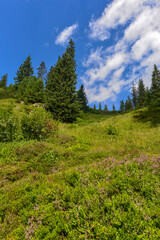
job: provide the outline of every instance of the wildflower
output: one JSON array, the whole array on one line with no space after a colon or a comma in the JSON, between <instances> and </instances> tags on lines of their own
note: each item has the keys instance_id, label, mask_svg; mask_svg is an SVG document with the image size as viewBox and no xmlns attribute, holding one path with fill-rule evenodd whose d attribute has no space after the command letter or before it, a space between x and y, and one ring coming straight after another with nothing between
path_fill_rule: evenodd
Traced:
<instances>
[{"instance_id":1,"label":"wildflower","mask_svg":"<svg viewBox=\"0 0 160 240\"><path fill-rule=\"evenodd\" d=\"M158 168L160 166L158 164L156 165L151 166L154 168Z\"/></svg>"}]
</instances>

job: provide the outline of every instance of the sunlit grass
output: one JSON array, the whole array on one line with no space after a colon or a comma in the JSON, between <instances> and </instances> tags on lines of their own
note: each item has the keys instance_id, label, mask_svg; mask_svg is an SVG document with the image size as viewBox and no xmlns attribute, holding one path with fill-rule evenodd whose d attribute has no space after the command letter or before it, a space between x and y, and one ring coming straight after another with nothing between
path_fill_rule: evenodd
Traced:
<instances>
[{"instance_id":1,"label":"sunlit grass","mask_svg":"<svg viewBox=\"0 0 160 240\"><path fill-rule=\"evenodd\" d=\"M58 134L54 137L41 142L33 140L27 141L21 140L8 143L0 143L0 239L31 239L35 240L40 239L120 239L124 240L129 239L159 239L160 233L160 201L160 184L159 177L160 155L160 126L145 110L143 110L122 115L110 116L99 114L92 114L88 113L84 115L73 124L58 124ZM11 109L20 120L26 110L26 108L34 112L35 107L17 103L13 100L2 100L0 106L1 109ZM160 114L156 113L156 119Z\"/></svg>"}]
</instances>

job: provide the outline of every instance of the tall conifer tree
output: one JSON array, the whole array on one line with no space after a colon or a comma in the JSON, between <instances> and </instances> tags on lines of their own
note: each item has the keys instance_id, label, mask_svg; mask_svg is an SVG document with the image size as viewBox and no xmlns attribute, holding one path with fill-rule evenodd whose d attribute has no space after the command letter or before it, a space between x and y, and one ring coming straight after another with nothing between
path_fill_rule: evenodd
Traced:
<instances>
[{"instance_id":1,"label":"tall conifer tree","mask_svg":"<svg viewBox=\"0 0 160 240\"><path fill-rule=\"evenodd\" d=\"M8 75L9 74L6 74L2 76L0 82L0 88L6 88L7 87Z\"/></svg>"},{"instance_id":2,"label":"tall conifer tree","mask_svg":"<svg viewBox=\"0 0 160 240\"><path fill-rule=\"evenodd\" d=\"M128 96L125 103L125 111L128 111L132 109L133 107L132 102L130 96Z\"/></svg>"},{"instance_id":3,"label":"tall conifer tree","mask_svg":"<svg viewBox=\"0 0 160 240\"><path fill-rule=\"evenodd\" d=\"M70 40L69 44L65 52L62 56L62 59L60 56L59 58L56 65L50 69L46 83L46 92L47 108L52 112L55 119L60 119L61 121L68 122L73 122L77 117L79 113L79 107L76 94L76 88L77 78L76 69L75 52L75 48L74 44L72 40Z\"/></svg>"},{"instance_id":4,"label":"tall conifer tree","mask_svg":"<svg viewBox=\"0 0 160 240\"><path fill-rule=\"evenodd\" d=\"M113 103L112 110L114 113L116 111L115 106Z\"/></svg>"},{"instance_id":5,"label":"tall conifer tree","mask_svg":"<svg viewBox=\"0 0 160 240\"><path fill-rule=\"evenodd\" d=\"M144 107L145 105L146 93L144 84L142 79L139 79L138 88L138 96L137 107L140 108Z\"/></svg>"},{"instance_id":6,"label":"tall conifer tree","mask_svg":"<svg viewBox=\"0 0 160 240\"><path fill-rule=\"evenodd\" d=\"M151 88L150 90L147 86L146 91L145 102L145 106L149 107L151 102Z\"/></svg>"},{"instance_id":7,"label":"tall conifer tree","mask_svg":"<svg viewBox=\"0 0 160 240\"><path fill-rule=\"evenodd\" d=\"M33 69L31 61L31 59L30 54L23 63L23 65L22 63L16 73L16 77L14 78L15 82L15 83L19 85L23 80L26 77L32 76L34 72Z\"/></svg>"},{"instance_id":8,"label":"tall conifer tree","mask_svg":"<svg viewBox=\"0 0 160 240\"><path fill-rule=\"evenodd\" d=\"M160 107L160 72L157 67L158 66L154 65L154 69L152 75L151 93L151 106L154 107Z\"/></svg>"},{"instance_id":9,"label":"tall conifer tree","mask_svg":"<svg viewBox=\"0 0 160 240\"><path fill-rule=\"evenodd\" d=\"M40 78L44 81L45 80L45 76L47 72L47 69L44 61L43 61L39 64L41 65L37 68L38 72L38 78Z\"/></svg>"},{"instance_id":10,"label":"tall conifer tree","mask_svg":"<svg viewBox=\"0 0 160 240\"><path fill-rule=\"evenodd\" d=\"M106 104L105 103L104 110L106 112L108 112L108 108Z\"/></svg>"},{"instance_id":11,"label":"tall conifer tree","mask_svg":"<svg viewBox=\"0 0 160 240\"><path fill-rule=\"evenodd\" d=\"M84 111L88 110L87 109L87 105L88 101L87 98L83 84L82 84L80 88L77 92L77 98L80 104L80 108Z\"/></svg>"},{"instance_id":12,"label":"tall conifer tree","mask_svg":"<svg viewBox=\"0 0 160 240\"><path fill-rule=\"evenodd\" d=\"M132 90L132 97L133 107L136 108L137 106L137 91L134 83L133 81Z\"/></svg>"},{"instance_id":13,"label":"tall conifer tree","mask_svg":"<svg viewBox=\"0 0 160 240\"><path fill-rule=\"evenodd\" d=\"M124 102L122 99L120 102L120 112L124 112L125 111L125 107Z\"/></svg>"}]
</instances>

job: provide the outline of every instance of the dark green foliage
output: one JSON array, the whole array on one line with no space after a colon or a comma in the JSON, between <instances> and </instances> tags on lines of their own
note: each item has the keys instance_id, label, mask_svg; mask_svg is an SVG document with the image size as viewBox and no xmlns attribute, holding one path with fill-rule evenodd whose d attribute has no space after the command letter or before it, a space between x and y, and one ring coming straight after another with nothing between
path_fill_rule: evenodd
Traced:
<instances>
[{"instance_id":1,"label":"dark green foliage","mask_svg":"<svg viewBox=\"0 0 160 240\"><path fill-rule=\"evenodd\" d=\"M31 61L31 59L30 54L23 63L23 65L22 63L16 73L16 77L14 79L16 84L18 85L22 82L25 77L27 77L32 76L34 72L33 69Z\"/></svg>"},{"instance_id":2,"label":"dark green foliage","mask_svg":"<svg viewBox=\"0 0 160 240\"><path fill-rule=\"evenodd\" d=\"M138 113L134 115L134 118L139 121L143 123L147 123L147 122L153 127L158 127L160 124L160 113L159 109L155 108L150 108L152 109L145 109L145 110L143 109L138 111ZM156 146L159 146L159 143L157 142L158 145Z\"/></svg>"},{"instance_id":3,"label":"dark green foliage","mask_svg":"<svg viewBox=\"0 0 160 240\"><path fill-rule=\"evenodd\" d=\"M125 110L125 105L123 100L121 100L120 103L120 112L124 112Z\"/></svg>"},{"instance_id":4,"label":"dark green foliage","mask_svg":"<svg viewBox=\"0 0 160 240\"><path fill-rule=\"evenodd\" d=\"M101 113L102 110L101 103L99 103L99 110Z\"/></svg>"},{"instance_id":5,"label":"dark green foliage","mask_svg":"<svg viewBox=\"0 0 160 240\"><path fill-rule=\"evenodd\" d=\"M40 78L44 81L45 80L45 76L47 72L47 69L44 61L43 60L38 68L37 67L38 73L38 78Z\"/></svg>"},{"instance_id":6,"label":"dark green foliage","mask_svg":"<svg viewBox=\"0 0 160 240\"><path fill-rule=\"evenodd\" d=\"M149 107L151 103L151 90L147 87L145 91L146 92L145 99L145 106Z\"/></svg>"},{"instance_id":7,"label":"dark green foliage","mask_svg":"<svg viewBox=\"0 0 160 240\"><path fill-rule=\"evenodd\" d=\"M146 94L145 87L142 79L139 79L138 87L137 92L138 90L138 96L137 107L140 108L144 107L145 106L145 102Z\"/></svg>"},{"instance_id":8,"label":"dark green foliage","mask_svg":"<svg viewBox=\"0 0 160 240\"><path fill-rule=\"evenodd\" d=\"M116 111L115 106L113 103L112 110L114 113Z\"/></svg>"},{"instance_id":9,"label":"dark green foliage","mask_svg":"<svg viewBox=\"0 0 160 240\"><path fill-rule=\"evenodd\" d=\"M5 90L2 88L0 88L0 99L5 99L6 93L5 95Z\"/></svg>"},{"instance_id":10,"label":"dark green foliage","mask_svg":"<svg viewBox=\"0 0 160 240\"><path fill-rule=\"evenodd\" d=\"M44 86L43 81L40 77L38 80L35 76L31 76L23 79L23 80L20 84L18 88L18 91L19 99L24 101L26 103L35 103L44 102Z\"/></svg>"},{"instance_id":11,"label":"dark green foliage","mask_svg":"<svg viewBox=\"0 0 160 240\"><path fill-rule=\"evenodd\" d=\"M106 104L104 107L104 108L103 112L107 113L108 112L108 108Z\"/></svg>"},{"instance_id":12,"label":"dark green foliage","mask_svg":"<svg viewBox=\"0 0 160 240\"><path fill-rule=\"evenodd\" d=\"M138 99L137 100L138 95L137 97L137 91L134 83L133 81L132 90L132 97L133 107L136 108L137 107L137 103Z\"/></svg>"},{"instance_id":13,"label":"dark green foliage","mask_svg":"<svg viewBox=\"0 0 160 240\"><path fill-rule=\"evenodd\" d=\"M110 135L118 135L118 131L119 132L117 128L115 126L109 125L107 128L107 134Z\"/></svg>"},{"instance_id":14,"label":"dark green foliage","mask_svg":"<svg viewBox=\"0 0 160 240\"><path fill-rule=\"evenodd\" d=\"M6 74L2 76L0 82L0 88L4 88L4 90L7 86L8 76L8 74Z\"/></svg>"},{"instance_id":15,"label":"dark green foliage","mask_svg":"<svg viewBox=\"0 0 160 240\"><path fill-rule=\"evenodd\" d=\"M157 67L158 66L154 65L154 69L152 75L151 93L151 107L160 107L160 72Z\"/></svg>"},{"instance_id":16,"label":"dark green foliage","mask_svg":"<svg viewBox=\"0 0 160 240\"><path fill-rule=\"evenodd\" d=\"M82 84L80 88L77 92L77 98L80 104L80 106L81 110L85 111L89 108L87 106L88 102L87 98L83 84Z\"/></svg>"},{"instance_id":17,"label":"dark green foliage","mask_svg":"<svg viewBox=\"0 0 160 240\"><path fill-rule=\"evenodd\" d=\"M125 111L128 111L132 109L133 108L132 103L130 96L128 96L126 101L125 104Z\"/></svg>"},{"instance_id":18,"label":"dark green foliage","mask_svg":"<svg viewBox=\"0 0 160 240\"><path fill-rule=\"evenodd\" d=\"M4 88L0 88L0 99L15 98L17 97L17 91L15 85L10 84L8 87Z\"/></svg>"},{"instance_id":19,"label":"dark green foliage","mask_svg":"<svg viewBox=\"0 0 160 240\"><path fill-rule=\"evenodd\" d=\"M94 108L92 109L96 110L96 104L94 104Z\"/></svg>"},{"instance_id":20,"label":"dark green foliage","mask_svg":"<svg viewBox=\"0 0 160 240\"><path fill-rule=\"evenodd\" d=\"M60 56L57 63L54 67L51 67L46 84L46 93L47 107L52 113L55 119L59 119L64 122L71 122L75 121L79 113L79 107L76 95L76 85L77 79L76 70L75 53L75 49L74 44L72 40L70 40L69 44L65 52L62 56L62 59Z\"/></svg>"}]
</instances>

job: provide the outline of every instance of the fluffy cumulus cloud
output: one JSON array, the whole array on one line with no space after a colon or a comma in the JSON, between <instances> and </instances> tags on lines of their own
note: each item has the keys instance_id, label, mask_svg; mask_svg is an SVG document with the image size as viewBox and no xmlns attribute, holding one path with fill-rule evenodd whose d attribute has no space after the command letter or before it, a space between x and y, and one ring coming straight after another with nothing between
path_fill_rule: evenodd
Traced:
<instances>
[{"instance_id":1,"label":"fluffy cumulus cloud","mask_svg":"<svg viewBox=\"0 0 160 240\"><path fill-rule=\"evenodd\" d=\"M68 42L75 32L78 27L78 24L74 24L71 26L67 27L61 32L59 34L56 39L55 43L58 44L62 45L62 46L66 44L67 42L68 44Z\"/></svg>"},{"instance_id":2,"label":"fluffy cumulus cloud","mask_svg":"<svg viewBox=\"0 0 160 240\"><path fill-rule=\"evenodd\" d=\"M136 81L140 78L143 78L145 84L149 86L151 82L151 74L153 69L153 65L156 64L159 66L160 62L160 0L113 0L104 10L101 16L97 19L92 18L89 24L89 39L96 40L99 45L96 49L92 49L90 54L83 64L86 68L86 71L82 79L85 85L87 94L90 102L97 101L104 101L109 98L116 99L116 96L121 92L124 87L129 89L132 81ZM120 30L121 28L121 38L117 38L114 43L114 45L110 45L110 47L106 47L108 42L112 42L113 35Z\"/></svg>"}]
</instances>

